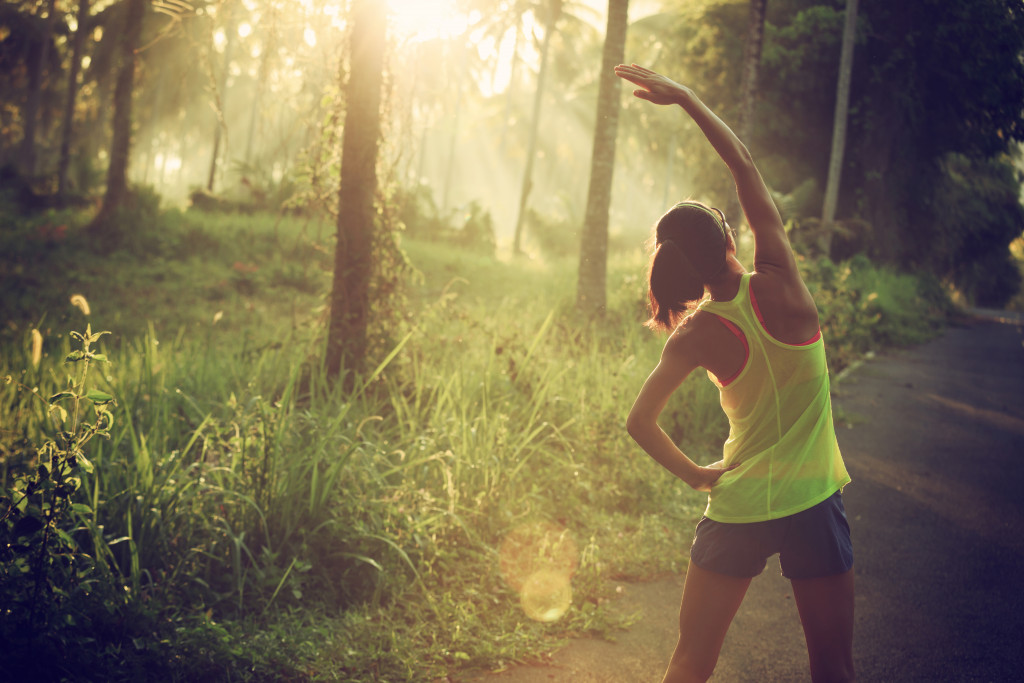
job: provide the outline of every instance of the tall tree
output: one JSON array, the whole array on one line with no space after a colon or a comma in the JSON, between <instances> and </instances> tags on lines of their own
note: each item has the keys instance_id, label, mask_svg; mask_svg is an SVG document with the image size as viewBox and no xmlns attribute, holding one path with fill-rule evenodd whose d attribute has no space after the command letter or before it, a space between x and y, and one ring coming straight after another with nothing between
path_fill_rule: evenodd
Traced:
<instances>
[{"instance_id":1,"label":"tall tree","mask_svg":"<svg viewBox=\"0 0 1024 683\"><path fill-rule=\"evenodd\" d=\"M754 116L754 108L758 85L758 77L763 44L767 0L750 0L747 34L747 38L744 48L743 73L743 88L738 130L741 139L746 140L750 138L753 126Z\"/></svg>"},{"instance_id":2,"label":"tall tree","mask_svg":"<svg viewBox=\"0 0 1024 683\"><path fill-rule=\"evenodd\" d=\"M213 144L206 188L208 192L213 191L217 170L222 138L226 125L224 113L226 102L228 79L230 72L233 47L237 36L237 31L233 3L225 3L224 8L227 14L225 25L225 43L223 59L223 66L219 80L215 87L214 98L215 123Z\"/></svg>"},{"instance_id":3,"label":"tall tree","mask_svg":"<svg viewBox=\"0 0 1024 683\"><path fill-rule=\"evenodd\" d=\"M72 51L65 100L58 166L58 194L63 195L67 190L71 142L73 138L75 104L78 91L78 80L86 35L89 29L88 25L90 0L79 0L76 21L77 25L72 40Z\"/></svg>"},{"instance_id":4,"label":"tall tree","mask_svg":"<svg viewBox=\"0 0 1024 683\"><path fill-rule=\"evenodd\" d=\"M20 145L19 154L22 170L31 177L36 171L36 129L44 86L44 80L50 56L56 19L55 0L49 0L46 11L47 15L44 20L35 22L34 26L40 34L34 44L35 49L30 59L28 73L28 93L23 114L24 126L24 134Z\"/></svg>"},{"instance_id":5,"label":"tall tree","mask_svg":"<svg viewBox=\"0 0 1024 683\"><path fill-rule=\"evenodd\" d=\"M744 45L742 80L742 89L737 131L740 138L750 145L754 126L754 116L763 43L767 0L750 0L749 5L746 41ZM730 193L727 197L725 210L728 217L736 226L740 225L743 219L738 199L735 193Z\"/></svg>"},{"instance_id":6,"label":"tall tree","mask_svg":"<svg viewBox=\"0 0 1024 683\"><path fill-rule=\"evenodd\" d=\"M123 0L124 21L119 48L119 62L114 94L113 131L110 149L106 189L101 208L91 225L93 231L100 230L112 213L122 206L128 195L127 173L131 146L132 122L132 102L134 87L136 52L139 45L147 0Z\"/></svg>"},{"instance_id":7,"label":"tall tree","mask_svg":"<svg viewBox=\"0 0 1024 683\"><path fill-rule=\"evenodd\" d=\"M345 384L350 387L366 353L370 279L373 271L374 198L377 186L376 167L381 129L381 91L386 32L386 6L377 0L355 0L353 4L349 58L350 72L346 89L346 114L344 122L334 275L330 300L331 309L325 365L329 376L336 379L345 371Z\"/></svg>"},{"instance_id":8,"label":"tall tree","mask_svg":"<svg viewBox=\"0 0 1024 683\"><path fill-rule=\"evenodd\" d=\"M849 107L849 94L852 75L854 45L855 41L858 4L857 0L847 0L841 51L834 118L832 143L822 217L823 237L822 250L828 255L831 246L832 226L835 217L846 139L847 119Z\"/></svg>"},{"instance_id":9,"label":"tall tree","mask_svg":"<svg viewBox=\"0 0 1024 683\"><path fill-rule=\"evenodd\" d=\"M534 161L536 156L536 146L540 123L541 107L548 64L551 40L562 12L563 0L546 0L544 5L545 11L545 28L541 50L540 65L531 121L531 126L519 205L513 240L513 251L517 254L521 253L521 236L529 195L532 189L532 178Z\"/></svg>"},{"instance_id":10,"label":"tall tree","mask_svg":"<svg viewBox=\"0 0 1024 683\"><path fill-rule=\"evenodd\" d=\"M590 315L603 313L606 306L606 279L608 227L620 103L620 86L613 70L615 66L623 61L628 23L628 0L609 0L606 34L600 76L590 178L584 223L581 238L577 293L577 305L584 313Z\"/></svg>"}]
</instances>

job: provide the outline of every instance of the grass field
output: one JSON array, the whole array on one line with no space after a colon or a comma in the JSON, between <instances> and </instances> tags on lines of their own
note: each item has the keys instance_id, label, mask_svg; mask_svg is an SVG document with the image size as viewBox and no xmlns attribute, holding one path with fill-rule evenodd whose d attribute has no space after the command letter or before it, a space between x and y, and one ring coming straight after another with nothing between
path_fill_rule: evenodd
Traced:
<instances>
[{"instance_id":1,"label":"grass field","mask_svg":"<svg viewBox=\"0 0 1024 683\"><path fill-rule=\"evenodd\" d=\"M644 329L644 261L639 249L609 256L609 315L584 321L575 310L575 259L509 259L440 243L403 242L408 265L399 303L379 312L371 369L349 394L325 380L321 362L334 227L309 219L166 212L112 251L83 242L75 213L16 220L3 238L4 325L0 336L0 445L0 476L5 492L1 586L10 596L0 629L7 643L0 661L9 671L108 680L430 680L461 666L499 667L543 650L574 633L609 633L623 624L608 611L611 578L639 579L684 568L693 523L703 510L704 497L676 483L633 445L622 426L632 399L660 354L662 340ZM857 261L840 264L802 261L818 301L835 371L868 350L919 341L939 329L948 306L939 285ZM674 397L662 425L699 461L713 461L727 430L712 384L694 375ZM67 333L110 331L94 342L87 361L64 362L82 346ZM60 240L39 227L67 225ZM88 314L69 300L76 293L88 301ZM40 528L17 519L43 519Z\"/></svg>"}]
</instances>

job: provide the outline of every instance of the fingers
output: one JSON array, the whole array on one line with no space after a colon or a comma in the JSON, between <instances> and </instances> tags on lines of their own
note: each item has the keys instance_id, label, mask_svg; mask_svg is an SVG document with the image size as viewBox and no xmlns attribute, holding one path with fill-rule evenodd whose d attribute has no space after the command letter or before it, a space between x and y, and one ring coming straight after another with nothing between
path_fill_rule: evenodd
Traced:
<instances>
[{"instance_id":1,"label":"fingers","mask_svg":"<svg viewBox=\"0 0 1024 683\"><path fill-rule=\"evenodd\" d=\"M652 71L634 64L628 66L620 64L614 68L615 72L620 75L628 74L633 76L640 77L652 75L656 73Z\"/></svg>"}]
</instances>

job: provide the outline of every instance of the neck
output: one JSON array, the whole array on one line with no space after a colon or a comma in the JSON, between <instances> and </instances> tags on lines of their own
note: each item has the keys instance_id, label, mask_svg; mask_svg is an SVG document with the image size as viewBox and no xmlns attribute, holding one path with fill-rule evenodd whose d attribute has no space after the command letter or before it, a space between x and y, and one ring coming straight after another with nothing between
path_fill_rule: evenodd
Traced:
<instances>
[{"instance_id":1,"label":"neck","mask_svg":"<svg viewBox=\"0 0 1024 683\"><path fill-rule=\"evenodd\" d=\"M746 271L733 254L728 254L725 265L720 274L707 284L707 290L714 301L728 301L734 298L738 292L741 280Z\"/></svg>"}]
</instances>

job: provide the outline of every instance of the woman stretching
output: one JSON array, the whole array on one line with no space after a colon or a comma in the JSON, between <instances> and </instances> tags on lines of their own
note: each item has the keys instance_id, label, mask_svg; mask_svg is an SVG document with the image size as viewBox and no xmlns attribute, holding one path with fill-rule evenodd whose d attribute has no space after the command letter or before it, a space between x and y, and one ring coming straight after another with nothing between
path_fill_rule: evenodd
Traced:
<instances>
[{"instance_id":1,"label":"woman stretching","mask_svg":"<svg viewBox=\"0 0 1024 683\"><path fill-rule=\"evenodd\" d=\"M633 95L658 105L678 104L692 118L729 169L755 242L753 272L747 272L737 259L734 234L720 211L690 200L671 208L657 223L649 276L649 297L653 315L647 325L670 333L659 363L641 389L626 423L630 434L652 458L696 490L710 493L708 506L696 530L683 590L679 639L664 679L672 682L707 681L714 669L727 631L754 576L763 571L768 557L778 552L783 574L790 579L807 643L813 682L854 680L852 656L854 589L852 546L840 489L850 481L835 438L825 353L815 304L799 273L781 218L749 153L737 136L688 88L643 67L619 65L616 74L639 87ZM671 395L694 369L702 366L720 390L721 404L731 425L722 460L705 468L697 465L677 447L656 422Z\"/></svg>"}]
</instances>

